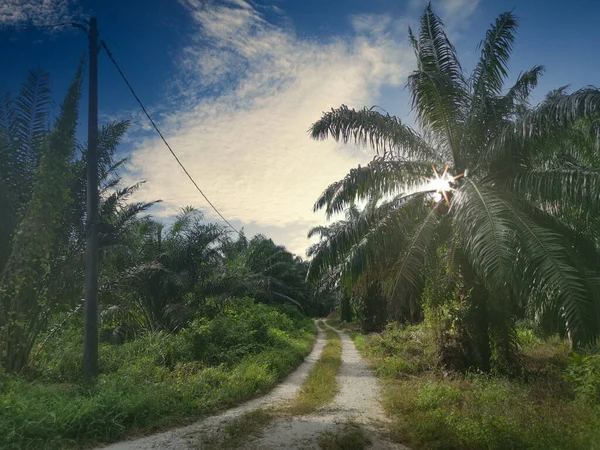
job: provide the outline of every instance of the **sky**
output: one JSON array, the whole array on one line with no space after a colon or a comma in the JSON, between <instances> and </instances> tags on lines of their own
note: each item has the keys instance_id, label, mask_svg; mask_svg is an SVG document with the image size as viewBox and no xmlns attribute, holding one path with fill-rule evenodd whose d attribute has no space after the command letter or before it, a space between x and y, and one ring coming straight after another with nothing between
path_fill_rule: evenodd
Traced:
<instances>
[{"instance_id":1,"label":"sky","mask_svg":"<svg viewBox=\"0 0 600 450\"><path fill-rule=\"evenodd\" d=\"M92 16L97 17L101 36L185 166L221 213L238 229L243 228L248 237L261 232L301 256L305 256L308 228L325 223L323 212L313 212L314 201L328 185L342 178L353 167L366 164L373 156L371 149L310 139L307 130L326 111L344 104L356 108L377 105L409 124L413 122L405 80L416 65L407 41L408 26L415 28L427 2L419 0L1 0L0 11L0 92L17 92L29 70L39 67L50 73L53 96L58 106L88 46L82 31L66 28L14 32L19 28L75 21ZM433 0L433 8L440 15L467 71L471 70L478 56L478 45L489 26L501 12L515 10L520 26L510 67L513 80L521 71L541 63L547 70L533 98L539 101L547 91L569 84L575 89L587 85L598 85L600 34L595 30L600 2L585 0L566 2L554 0ZM131 128L118 153L130 159L123 174L124 185L147 180L135 197L135 201L163 200L152 212L154 218L168 222L184 205L198 206L209 220L218 220L152 129L105 54L99 54L99 92L100 122L131 119ZM79 139L86 140L87 101L83 95Z\"/></svg>"}]
</instances>

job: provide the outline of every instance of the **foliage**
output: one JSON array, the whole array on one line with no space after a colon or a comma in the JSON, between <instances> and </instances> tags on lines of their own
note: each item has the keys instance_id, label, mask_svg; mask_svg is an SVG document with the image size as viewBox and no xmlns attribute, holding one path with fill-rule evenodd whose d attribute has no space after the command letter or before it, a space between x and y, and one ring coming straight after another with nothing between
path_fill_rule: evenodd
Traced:
<instances>
[{"instance_id":1,"label":"foliage","mask_svg":"<svg viewBox=\"0 0 600 450\"><path fill-rule=\"evenodd\" d=\"M384 332L380 335L375 334L370 336L364 347L364 352L366 356L376 362L376 371L381 375L387 377L396 377L400 378L406 375L414 375L436 368L435 349L432 345L431 331L422 325L399 326L395 324L389 324Z\"/></svg>"},{"instance_id":2,"label":"foliage","mask_svg":"<svg viewBox=\"0 0 600 450\"><path fill-rule=\"evenodd\" d=\"M155 204L134 202L131 197L144 183L124 187L119 172L126 160L117 158L117 149L127 130L128 122L110 122L99 129L99 248L100 376L91 385L82 385L83 318L81 300L83 296L86 229L86 145L75 141L82 70L81 65L54 124L49 124L50 100L47 75L40 71L32 72L16 99L0 94L0 268L0 433L7 448L56 448L75 447L118 439L124 435L179 424L253 396L269 388L301 361L313 342L314 324L303 315L323 309L323 297L313 295L312 285L305 281L307 263L264 236L231 238L222 226L206 221L200 211L186 206L169 227L142 214Z\"/></svg>"},{"instance_id":3,"label":"foliage","mask_svg":"<svg viewBox=\"0 0 600 450\"><path fill-rule=\"evenodd\" d=\"M531 390L524 386L497 379L476 376L469 380L450 380L436 379L428 381L417 379L389 383L386 392L386 407L392 415L394 423L394 437L416 449L591 449L598 441L598 427L600 417L595 409L548 397L532 398Z\"/></svg>"},{"instance_id":4,"label":"foliage","mask_svg":"<svg viewBox=\"0 0 600 450\"><path fill-rule=\"evenodd\" d=\"M439 369L435 362L435 333L425 325L403 327L391 326L381 335L356 336L367 341L363 352L383 380L384 388L384 406L392 420L392 438L415 449L584 449L595 448L599 440L600 411L597 396L582 402L581 393L597 395L593 372L581 370L582 358L568 364L565 342L552 338L548 340L535 335L523 348L523 364L526 369L521 378L509 378L477 372L463 373ZM519 329L517 333L530 335L531 330ZM565 372L570 381L564 379ZM580 398L574 400L574 393Z\"/></svg>"},{"instance_id":5,"label":"foliage","mask_svg":"<svg viewBox=\"0 0 600 450\"><path fill-rule=\"evenodd\" d=\"M587 355L574 353L570 360L566 370L565 377L574 384L574 391L578 399L590 404L595 405L600 404L600 355L596 354Z\"/></svg>"},{"instance_id":6,"label":"foliage","mask_svg":"<svg viewBox=\"0 0 600 450\"><path fill-rule=\"evenodd\" d=\"M351 423L347 423L339 430L332 432L324 432L319 435L317 439L320 449L325 450L362 450L367 448L371 445L371 441L369 439L358 425Z\"/></svg>"},{"instance_id":7,"label":"foliage","mask_svg":"<svg viewBox=\"0 0 600 450\"><path fill-rule=\"evenodd\" d=\"M452 334L459 342L454 348L466 353L452 356L468 367L514 371L519 365L515 319L526 316L553 331L566 334L575 346L594 342L600 335L600 302L598 296L600 249L596 233L600 179L596 154L600 113L600 90L589 87L568 94L564 88L548 94L544 101L533 108L528 101L544 70L540 65L520 74L513 86L507 86L509 61L515 40L517 20L513 12L502 13L491 26L480 46L480 57L471 75L465 74L455 51L430 3L423 13L417 35L409 29L409 36L416 58L416 68L407 79L418 130L411 128L397 118L370 108L355 110L343 105L326 113L310 128L313 139L328 139L370 146L377 154L367 166L353 169L345 178L327 187L315 204L315 210L324 208L327 215L353 210L356 201L368 201L361 220L352 225L342 221L317 230L323 239L313 249L314 257L308 272L320 276L336 272L346 284L360 285L364 277L375 274L377 283L386 287L388 303L400 313L394 319L407 321L407 312L420 310L421 297L429 284L429 298L441 275L449 292L455 292L453 308L461 309L460 325L454 315L439 319L448 326L462 325ZM428 308L446 308L450 305L433 301Z\"/></svg>"},{"instance_id":8,"label":"foliage","mask_svg":"<svg viewBox=\"0 0 600 450\"><path fill-rule=\"evenodd\" d=\"M59 115L52 128L48 122L50 100L48 87L49 76L38 70L31 72L19 95L13 103L7 95L0 116L0 159L3 201L9 202L1 219L0 256L0 358L2 366L9 372L19 372L27 367L31 351L40 332L44 330L52 313L74 307L82 296L83 274L82 266L85 235L83 227L85 206L85 149L79 148L75 139L82 72L81 64L61 106ZM137 186L126 188L116 192L107 191L120 181L116 170L122 162L114 163L114 152L127 127L127 122L109 124L103 128L99 136L100 178L103 195L100 214L103 248L117 244L120 231L140 212L151 204L130 204L125 207L124 202ZM77 149L82 151L79 159Z\"/></svg>"},{"instance_id":9,"label":"foliage","mask_svg":"<svg viewBox=\"0 0 600 450\"><path fill-rule=\"evenodd\" d=\"M79 378L81 331L67 329L53 345L46 348L36 367L39 379L33 383L12 375L1 376L0 403L0 430L7 448L41 447L46 448L80 447L87 444L112 441L135 432L146 432L188 421L258 394L271 387L298 364L309 351L313 341L314 326L311 320L289 318L274 308L244 300L233 302L228 311L220 314L207 324L213 335L207 334L206 328L195 326L175 334L161 332L151 333L125 344L105 344L100 347L101 374L96 385L90 389L72 381ZM232 326L244 334L237 339L255 342L242 350L239 346L230 348L227 342L221 342L219 338L232 332L218 328ZM198 336L211 347L211 353L202 352L204 359L196 359L198 350L195 346ZM249 319L257 328L246 327Z\"/></svg>"}]
</instances>

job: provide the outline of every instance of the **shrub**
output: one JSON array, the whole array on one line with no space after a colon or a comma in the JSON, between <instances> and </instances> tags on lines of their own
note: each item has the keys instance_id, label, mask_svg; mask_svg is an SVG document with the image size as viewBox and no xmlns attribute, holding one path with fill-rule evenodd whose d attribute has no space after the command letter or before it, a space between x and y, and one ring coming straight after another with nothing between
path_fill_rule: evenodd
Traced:
<instances>
[{"instance_id":1,"label":"shrub","mask_svg":"<svg viewBox=\"0 0 600 450\"><path fill-rule=\"evenodd\" d=\"M375 366L379 374L385 377L393 378L408 374L415 374L432 369L435 365L435 349L428 329L424 324L407 326L395 324L389 324L383 333L370 336L364 347L365 354L370 358L376 360Z\"/></svg>"},{"instance_id":2,"label":"shrub","mask_svg":"<svg viewBox=\"0 0 600 450\"><path fill-rule=\"evenodd\" d=\"M584 355L574 353L570 359L566 371L565 378L572 382L574 391L578 399L584 402L592 404L597 404L600 400L600 354Z\"/></svg>"},{"instance_id":3,"label":"shrub","mask_svg":"<svg viewBox=\"0 0 600 450\"><path fill-rule=\"evenodd\" d=\"M388 384L385 396L386 409L393 415L393 437L415 449L557 449L587 449L596 448L600 438L598 430L600 417L594 409L551 397L533 398L528 388L496 377L477 375L467 379L416 379L397 381Z\"/></svg>"}]
</instances>

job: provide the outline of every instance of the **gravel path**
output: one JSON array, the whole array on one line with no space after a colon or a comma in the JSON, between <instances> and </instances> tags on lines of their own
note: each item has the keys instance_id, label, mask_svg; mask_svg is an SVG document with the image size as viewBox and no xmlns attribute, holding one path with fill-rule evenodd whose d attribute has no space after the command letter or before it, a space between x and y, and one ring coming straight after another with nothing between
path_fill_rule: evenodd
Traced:
<instances>
[{"instance_id":1,"label":"gravel path","mask_svg":"<svg viewBox=\"0 0 600 450\"><path fill-rule=\"evenodd\" d=\"M392 442L385 437L384 430L387 419L379 402L380 388L374 375L360 355L350 337L334 329L340 334L342 343L342 361L338 378L339 391L332 402L313 414L288 418L275 419L264 431L260 437L245 443L243 449L256 450L272 450L276 449L297 450L318 450L317 438L321 433L341 431L348 422L359 425L371 442L370 448L374 450L386 450L407 449L407 447ZM134 440L117 443L103 448L113 450L144 450L148 449L181 450L201 449L200 436L217 434L228 422L244 413L263 407L273 407L296 396L303 382L319 357L325 344L324 332L319 329L317 340L312 351L299 368L268 394L189 426Z\"/></svg>"},{"instance_id":2,"label":"gravel path","mask_svg":"<svg viewBox=\"0 0 600 450\"><path fill-rule=\"evenodd\" d=\"M144 450L148 449L175 450L194 449L198 448L198 434L213 433L231 420L246 412L252 411L264 406L271 406L295 397L308 374L318 359L325 344L325 333L319 329L316 342L311 352L300 366L267 395L251 400L217 415L185 427L179 428L133 440L116 443L102 448L113 450Z\"/></svg>"},{"instance_id":3,"label":"gravel path","mask_svg":"<svg viewBox=\"0 0 600 450\"><path fill-rule=\"evenodd\" d=\"M406 449L406 447L389 441L383 434L383 428L388 420L379 402L380 388L374 375L358 352L351 337L337 330L340 335L342 342L342 361L338 378L339 391L331 404L311 415L276 420L266 428L261 438L247 444L245 448L254 450L271 449L287 449L318 450L317 438L320 433L340 431L349 422L359 425L371 442L371 449L381 450Z\"/></svg>"}]
</instances>

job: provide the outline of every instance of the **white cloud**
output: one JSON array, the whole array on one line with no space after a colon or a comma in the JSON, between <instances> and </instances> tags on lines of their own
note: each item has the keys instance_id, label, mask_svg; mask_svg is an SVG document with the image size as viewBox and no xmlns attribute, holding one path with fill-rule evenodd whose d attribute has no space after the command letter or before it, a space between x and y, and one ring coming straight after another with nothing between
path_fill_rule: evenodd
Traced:
<instances>
[{"instance_id":1,"label":"white cloud","mask_svg":"<svg viewBox=\"0 0 600 450\"><path fill-rule=\"evenodd\" d=\"M0 3L0 27L8 27L28 25L29 26L44 26L71 21L80 10L76 3L76 0L3 0Z\"/></svg>"},{"instance_id":2,"label":"white cloud","mask_svg":"<svg viewBox=\"0 0 600 450\"><path fill-rule=\"evenodd\" d=\"M433 3L433 9L441 18L446 26L448 34L453 35L459 30L466 28L468 25L468 20L478 7L480 0L439 0ZM409 4L410 9L420 14L429 2L429 0L411 0Z\"/></svg>"},{"instance_id":3,"label":"white cloud","mask_svg":"<svg viewBox=\"0 0 600 450\"><path fill-rule=\"evenodd\" d=\"M232 0L222 3L181 0L192 16L197 26L192 44L181 52L181 77L172 81L180 94L171 98L174 109L167 113L161 125L171 144L184 164L208 196L228 219L246 224L248 230L265 230L296 253L303 255L308 243L305 236L309 227L323 222L323 216L312 212L313 203L326 186L344 176L350 168L367 162L373 155L350 146L345 148L331 140L316 143L308 137L307 130L323 111L345 104L355 108L375 104L383 86L401 86L414 63L412 51L408 49L396 23L365 15L352 18L353 36L322 41L300 39L293 32L269 24L257 10L243 0ZM169 216L186 204L207 207L160 140L152 137L138 142L132 154L126 182L144 178L149 181L139 193L138 200L162 199L161 209L155 215ZM209 217L217 217L212 211L206 210Z\"/></svg>"}]
</instances>

